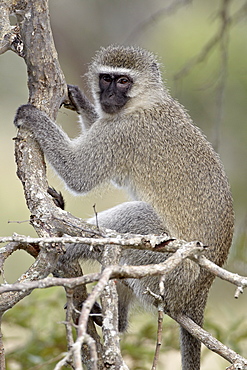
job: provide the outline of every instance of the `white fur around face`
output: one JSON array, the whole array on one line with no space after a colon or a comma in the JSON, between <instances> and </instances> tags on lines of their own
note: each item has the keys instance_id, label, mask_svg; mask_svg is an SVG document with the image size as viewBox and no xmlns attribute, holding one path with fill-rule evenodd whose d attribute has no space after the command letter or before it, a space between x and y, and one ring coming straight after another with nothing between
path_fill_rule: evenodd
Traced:
<instances>
[{"instance_id":1,"label":"white fur around face","mask_svg":"<svg viewBox=\"0 0 247 370\"><path fill-rule=\"evenodd\" d=\"M128 75L130 76L132 71L130 69L126 68L122 68L110 66L100 65L98 68L98 73L101 74L111 74L111 73L115 74L124 75Z\"/></svg>"}]
</instances>

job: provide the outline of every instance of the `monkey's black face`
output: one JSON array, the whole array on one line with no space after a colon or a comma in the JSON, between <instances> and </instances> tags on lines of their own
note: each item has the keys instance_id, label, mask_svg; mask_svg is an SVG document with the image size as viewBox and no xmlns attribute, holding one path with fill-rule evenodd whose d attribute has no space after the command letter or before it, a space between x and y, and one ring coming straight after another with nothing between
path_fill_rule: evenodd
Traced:
<instances>
[{"instance_id":1,"label":"monkey's black face","mask_svg":"<svg viewBox=\"0 0 247 370\"><path fill-rule=\"evenodd\" d=\"M102 108L104 112L109 113L117 113L127 102L130 98L127 95L127 93L130 89L133 83L129 76L116 74L99 74L100 99L100 103Z\"/></svg>"}]
</instances>

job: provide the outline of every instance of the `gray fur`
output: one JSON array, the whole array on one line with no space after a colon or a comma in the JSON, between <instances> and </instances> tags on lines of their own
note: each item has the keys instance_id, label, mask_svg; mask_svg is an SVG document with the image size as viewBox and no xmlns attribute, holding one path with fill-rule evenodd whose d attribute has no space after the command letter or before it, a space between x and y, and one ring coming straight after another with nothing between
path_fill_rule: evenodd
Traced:
<instances>
[{"instance_id":1,"label":"gray fur","mask_svg":"<svg viewBox=\"0 0 247 370\"><path fill-rule=\"evenodd\" d=\"M121 232L144 233L142 234L168 232L171 237L187 240L198 240L209 247L205 255L220 266L226 261L232 239L234 218L231 195L227 178L219 157L199 129L194 125L184 108L170 96L162 82L157 61L154 55L139 48L111 46L99 51L89 69L89 81L95 101L95 108L91 109L86 97L81 93L79 101L85 100L85 104L78 102L82 109L86 104L86 121L83 132L78 139L72 140L53 122L42 112L30 105L19 107L14 123L18 126L23 124L31 131L40 144L47 158L61 177L72 190L81 193L85 193L102 183L112 180L124 187L140 202L128 203L98 215L101 225ZM199 267L190 260L183 262L179 267L165 278L164 310L171 312L183 312L201 326L203 322L203 314L208 292L214 277ZM121 72L131 77L133 85L128 93L129 99L125 106L116 114L103 113L100 105L98 79L99 73L107 73ZM145 278L140 280L129 279L119 284L120 330L124 330L127 325L128 307L134 294L146 304L153 304L153 299L142 294L147 285L158 294L157 278ZM200 366L200 344L182 328L181 333L181 345L183 370L198 370ZM162 262L168 255L149 252L127 250L122 253L121 263L138 265ZM100 259L101 249L91 251L87 246L71 246L63 258L65 262L72 258L80 257Z\"/></svg>"}]
</instances>

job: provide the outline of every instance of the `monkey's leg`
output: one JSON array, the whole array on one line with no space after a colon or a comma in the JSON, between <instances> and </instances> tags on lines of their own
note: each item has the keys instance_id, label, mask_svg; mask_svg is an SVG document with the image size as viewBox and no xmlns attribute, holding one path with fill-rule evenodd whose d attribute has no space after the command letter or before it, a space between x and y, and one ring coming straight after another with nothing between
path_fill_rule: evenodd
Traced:
<instances>
[{"instance_id":1,"label":"monkey's leg","mask_svg":"<svg viewBox=\"0 0 247 370\"><path fill-rule=\"evenodd\" d=\"M163 224L158 216L150 205L141 201L135 201L131 202L127 202L100 213L97 216L99 226L112 229L122 233L147 234L155 234L159 235L165 232L165 229ZM126 330L128 325L128 314L130 306L136 295L143 296L144 287L140 286L139 282L137 281L129 287L125 281L121 282L117 280L118 301L119 323L119 331L122 332ZM153 254L149 252L131 250L123 251L120 263L123 264L127 264L138 265L152 263L151 259L158 258L158 254ZM96 224L96 219L95 217L89 220L90 223ZM154 262L159 262L158 259Z\"/></svg>"},{"instance_id":2,"label":"monkey's leg","mask_svg":"<svg viewBox=\"0 0 247 370\"><path fill-rule=\"evenodd\" d=\"M145 202L141 201L132 201L123 203L112 208L101 212L97 214L97 218L99 227L103 227L115 230L121 233L126 233L141 234L145 235L150 234L155 234L160 235L168 231L165 228L163 223L152 207L152 206ZM96 218L94 217L88 220L89 223L96 224Z\"/></svg>"},{"instance_id":3,"label":"monkey's leg","mask_svg":"<svg viewBox=\"0 0 247 370\"><path fill-rule=\"evenodd\" d=\"M166 230L164 226L150 205L143 202L128 202L98 214L98 225L114 229L119 232L147 234L151 233L160 234ZM144 304L151 305L154 303L152 299L142 295L146 286L150 286L155 292L158 284L158 279L153 277L148 277L139 280L135 279L129 279L117 282L119 315L119 330L122 331L126 330L128 323L128 316L129 308L136 295ZM200 370L200 361L201 343L185 330L181 327L181 340L182 370ZM204 310L207 298L210 281L208 281L208 285L202 275L203 282L198 281L194 287L197 291L198 283L201 289L193 294L193 298L186 306L184 313L202 327ZM121 263L139 265L153 263L158 263L164 261L167 257L165 254L161 256L156 253L148 251L128 250L122 251ZM175 297L169 293L167 296L169 306L173 307L178 303ZM175 276L168 277L167 283L170 290L171 288L170 283L184 271L182 270ZM188 276L185 282L185 286L193 276L194 274ZM91 219L90 222L95 223L95 219ZM182 300L183 294L180 294ZM193 283L191 288L193 291Z\"/></svg>"},{"instance_id":4,"label":"monkey's leg","mask_svg":"<svg viewBox=\"0 0 247 370\"><path fill-rule=\"evenodd\" d=\"M132 302L134 301L135 297L131 289L123 283L117 280L118 305L119 326L119 332L123 332L127 330L128 326L128 320L129 310Z\"/></svg>"}]
</instances>

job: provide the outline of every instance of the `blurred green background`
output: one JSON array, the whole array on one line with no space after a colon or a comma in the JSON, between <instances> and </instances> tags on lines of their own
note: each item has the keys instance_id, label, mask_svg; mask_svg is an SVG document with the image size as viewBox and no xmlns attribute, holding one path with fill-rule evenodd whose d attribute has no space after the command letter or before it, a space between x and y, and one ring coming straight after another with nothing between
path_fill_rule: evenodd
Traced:
<instances>
[{"instance_id":1,"label":"blurred green background","mask_svg":"<svg viewBox=\"0 0 247 370\"><path fill-rule=\"evenodd\" d=\"M219 116L218 87L223 72L220 45L215 47L203 61L192 68L189 74L176 81L175 76L188 62L202 51L206 43L216 35L220 27L218 13L223 1L205 0L192 1L186 6L174 8L172 12L167 11L172 1L150 0L50 0L50 7L52 28L60 62L68 83L77 84L87 91L86 83L83 76L92 57L98 48L113 43L137 44L158 54L162 67L164 79L171 92L187 109L195 122L203 131L211 142L216 143L230 181L233 195L236 220L234 242L227 268L246 276L246 271L247 175L247 127L246 123L247 103L247 33L246 14L244 10L229 31L227 67L221 125L218 129ZM65 298L62 288L33 293L5 315L4 334L9 353L8 369L28 369L54 357L66 349L63 342L64 328L58 322L64 319L63 305ZM1 109L0 134L1 181L0 186L0 236L10 235L14 232L36 236L28 222L29 216L21 184L16 175L13 138L16 132L12 123L16 108L28 100L26 68L24 61L11 51L0 56L0 105ZM206 318L206 325L212 333L243 355L247 357L246 342L247 334L243 323L247 323L246 299L243 295L237 301L233 299L234 287L217 280L211 291ZM149 369L153 348L147 351L147 345L153 342L152 338L155 334L156 317L149 315L145 318L138 312L132 319L129 332L123 339L124 354L132 369ZM49 182L64 194L66 201L66 209L79 217L86 218L93 214L92 206L96 204L97 212L128 199L124 192L110 187L83 197L73 197L49 168ZM166 318L161 369L179 369L179 354L173 348L177 346L177 336L174 331L175 324ZM12 282L34 261L23 252L17 252L5 263L5 273L7 281ZM76 114L62 109L57 120L73 138L79 132ZM208 362L213 361L214 369L224 369L227 363L206 351L202 369L213 368ZM229 15L238 11L247 1L230 0ZM55 364L46 364L41 368L52 369Z\"/></svg>"}]
</instances>

